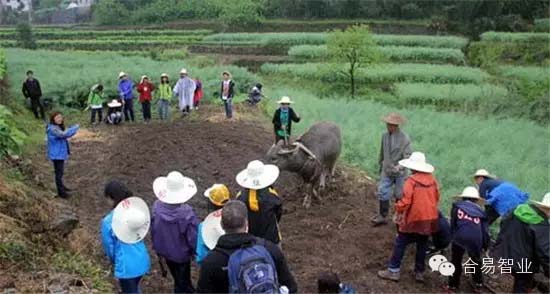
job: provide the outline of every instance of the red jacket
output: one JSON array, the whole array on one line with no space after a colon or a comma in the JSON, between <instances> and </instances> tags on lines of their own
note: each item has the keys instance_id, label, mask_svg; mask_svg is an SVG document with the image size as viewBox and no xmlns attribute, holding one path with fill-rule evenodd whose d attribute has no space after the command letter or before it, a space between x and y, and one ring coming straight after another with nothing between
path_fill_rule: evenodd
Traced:
<instances>
[{"instance_id":1,"label":"red jacket","mask_svg":"<svg viewBox=\"0 0 550 294\"><path fill-rule=\"evenodd\" d=\"M396 203L395 207L397 214L402 217L398 224L398 231L404 233L416 233L424 235L430 235L438 231L438 204L440 196L438 184L435 178L432 174L424 173L415 173L408 177L404 184L403 191L403 197Z\"/></svg>"},{"instance_id":2,"label":"red jacket","mask_svg":"<svg viewBox=\"0 0 550 294\"><path fill-rule=\"evenodd\" d=\"M139 96L139 100L140 102L151 101L152 99L152 93L155 89L155 85L150 82L144 81L137 86L137 90L140 94Z\"/></svg>"}]
</instances>

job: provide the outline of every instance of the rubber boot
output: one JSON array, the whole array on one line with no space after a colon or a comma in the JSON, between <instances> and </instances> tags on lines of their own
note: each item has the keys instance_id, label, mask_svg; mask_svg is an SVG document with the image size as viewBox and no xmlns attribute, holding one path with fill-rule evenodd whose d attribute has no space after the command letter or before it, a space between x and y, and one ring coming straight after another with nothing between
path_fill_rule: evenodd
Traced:
<instances>
[{"instance_id":1,"label":"rubber boot","mask_svg":"<svg viewBox=\"0 0 550 294\"><path fill-rule=\"evenodd\" d=\"M379 214L374 218L371 221L375 227L378 226L387 224L387 218L389 210L389 201L385 200L380 200L379 203Z\"/></svg>"}]
</instances>

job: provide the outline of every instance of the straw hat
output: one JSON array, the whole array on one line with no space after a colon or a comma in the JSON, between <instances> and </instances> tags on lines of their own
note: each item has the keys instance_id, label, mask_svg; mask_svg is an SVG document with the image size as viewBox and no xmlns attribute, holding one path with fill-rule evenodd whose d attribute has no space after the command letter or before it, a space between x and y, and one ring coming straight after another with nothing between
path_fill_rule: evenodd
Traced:
<instances>
[{"instance_id":1,"label":"straw hat","mask_svg":"<svg viewBox=\"0 0 550 294\"><path fill-rule=\"evenodd\" d=\"M191 179L183 176L180 172L176 171L172 171L165 177L160 177L156 178L153 184L153 190L156 197L161 201L168 204L179 204L184 203L190 200L197 192L197 188L194 181Z\"/></svg>"},{"instance_id":2,"label":"straw hat","mask_svg":"<svg viewBox=\"0 0 550 294\"><path fill-rule=\"evenodd\" d=\"M294 103L288 96L284 96L276 103L281 104L290 104Z\"/></svg>"},{"instance_id":3,"label":"straw hat","mask_svg":"<svg viewBox=\"0 0 550 294\"><path fill-rule=\"evenodd\" d=\"M475 178L480 176L488 178L495 178L495 176L491 174L485 169L479 169L475 172L474 177Z\"/></svg>"},{"instance_id":4,"label":"straw hat","mask_svg":"<svg viewBox=\"0 0 550 294\"><path fill-rule=\"evenodd\" d=\"M456 198L463 198L474 199L483 202L486 200L480 197L478 189L472 186L469 186L465 188L464 189L461 194L454 196Z\"/></svg>"},{"instance_id":5,"label":"straw hat","mask_svg":"<svg viewBox=\"0 0 550 294\"><path fill-rule=\"evenodd\" d=\"M204 192L204 196L208 198L210 202L217 206L223 206L230 198L230 192L226 185L220 184L214 184L213 186L209 188Z\"/></svg>"},{"instance_id":6,"label":"straw hat","mask_svg":"<svg viewBox=\"0 0 550 294\"><path fill-rule=\"evenodd\" d=\"M424 153L420 152L413 152L409 158L405 159L399 161L399 165L409 169L421 172L430 173L434 172L434 167L428 163L427 164L426 159Z\"/></svg>"},{"instance_id":7,"label":"straw hat","mask_svg":"<svg viewBox=\"0 0 550 294\"><path fill-rule=\"evenodd\" d=\"M212 250L216 247L218 240L221 236L226 234L221 225L222 214L222 210L220 209L213 212L208 215L203 222L202 229L202 237L206 246L211 250Z\"/></svg>"},{"instance_id":8,"label":"straw hat","mask_svg":"<svg viewBox=\"0 0 550 294\"><path fill-rule=\"evenodd\" d=\"M537 201L535 201L531 200L530 202L534 205L540 208L548 210L549 208L550 210L550 192L545 194L542 201L541 202Z\"/></svg>"},{"instance_id":9,"label":"straw hat","mask_svg":"<svg viewBox=\"0 0 550 294\"><path fill-rule=\"evenodd\" d=\"M230 72L228 71L224 71L223 70L222 75L227 74L230 78L232 76Z\"/></svg>"},{"instance_id":10,"label":"straw hat","mask_svg":"<svg viewBox=\"0 0 550 294\"><path fill-rule=\"evenodd\" d=\"M180 74L188 74L187 70L184 68L183 67L180 71Z\"/></svg>"},{"instance_id":11,"label":"straw hat","mask_svg":"<svg viewBox=\"0 0 550 294\"><path fill-rule=\"evenodd\" d=\"M126 73L121 71L118 76L119 79L127 75Z\"/></svg>"},{"instance_id":12,"label":"straw hat","mask_svg":"<svg viewBox=\"0 0 550 294\"><path fill-rule=\"evenodd\" d=\"M117 99L113 99L110 103L107 104L109 108L110 107L120 107L122 105Z\"/></svg>"},{"instance_id":13,"label":"straw hat","mask_svg":"<svg viewBox=\"0 0 550 294\"><path fill-rule=\"evenodd\" d=\"M397 113L393 112L381 117L381 119L382 121L387 123L389 124L398 125L402 125L406 123L406 119L401 115Z\"/></svg>"},{"instance_id":14,"label":"straw hat","mask_svg":"<svg viewBox=\"0 0 550 294\"><path fill-rule=\"evenodd\" d=\"M260 160L256 160L250 162L245 170L241 171L236 177L237 183L244 188L257 190L262 189L268 187L274 183L277 179L280 172L278 167L274 165L264 165Z\"/></svg>"},{"instance_id":15,"label":"straw hat","mask_svg":"<svg viewBox=\"0 0 550 294\"><path fill-rule=\"evenodd\" d=\"M163 78L164 77L169 78L169 75L166 73L162 73L160 77Z\"/></svg>"},{"instance_id":16,"label":"straw hat","mask_svg":"<svg viewBox=\"0 0 550 294\"><path fill-rule=\"evenodd\" d=\"M112 219L112 228L114 233L118 239L125 243L132 244L136 243L144 239L150 227L150 216L148 206L141 198L135 197L129 197L120 202L115 208Z\"/></svg>"}]
</instances>

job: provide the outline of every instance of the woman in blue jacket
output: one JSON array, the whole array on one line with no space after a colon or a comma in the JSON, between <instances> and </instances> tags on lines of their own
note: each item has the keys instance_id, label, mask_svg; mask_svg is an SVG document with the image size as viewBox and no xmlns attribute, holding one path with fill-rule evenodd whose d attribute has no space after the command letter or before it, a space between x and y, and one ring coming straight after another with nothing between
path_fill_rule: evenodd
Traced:
<instances>
[{"instance_id":1,"label":"woman in blue jacket","mask_svg":"<svg viewBox=\"0 0 550 294\"><path fill-rule=\"evenodd\" d=\"M66 129L64 123L64 118L60 112L54 112L50 117L50 121L47 127L47 151L48 159L52 161L54 166L56 187L58 196L62 198L66 198L70 195L67 192L71 190L64 186L63 180L64 168L64 164L70 153L70 149L68 139L76 134L79 129L79 125L74 125Z\"/></svg>"},{"instance_id":2,"label":"woman in blue jacket","mask_svg":"<svg viewBox=\"0 0 550 294\"><path fill-rule=\"evenodd\" d=\"M135 234L132 242L125 242L116 235L117 228L113 226L113 218L115 209L111 210L103 219L101 225L101 232L103 248L114 268L114 275L119 281L122 293L140 293L139 286L142 276L149 272L150 268L150 258L143 240L148 229L150 217L145 203L141 200L144 206L143 210L147 210L145 218L147 223L140 227ZM104 194L113 204L114 209L120 204L128 209L132 209L133 203L128 199L133 199L137 197L131 197L133 194L123 183L116 181L110 181L105 187ZM132 222L127 220L128 227Z\"/></svg>"}]
</instances>

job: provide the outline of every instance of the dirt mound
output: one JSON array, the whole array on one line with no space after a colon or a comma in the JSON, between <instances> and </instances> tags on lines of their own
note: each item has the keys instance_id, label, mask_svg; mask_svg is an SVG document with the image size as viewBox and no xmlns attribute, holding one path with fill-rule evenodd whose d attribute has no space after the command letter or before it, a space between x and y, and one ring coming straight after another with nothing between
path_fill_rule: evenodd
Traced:
<instances>
[{"instance_id":1,"label":"dirt mound","mask_svg":"<svg viewBox=\"0 0 550 294\"><path fill-rule=\"evenodd\" d=\"M227 183L234 194L239 190L233 178L250 160L261 159L272 142L271 128L266 124L262 114L257 110L242 109L240 119L232 121L221 120L222 108L206 106L189 118L176 120L170 123L154 122L150 124L135 123L118 126L101 126L92 130L94 134L87 133L72 142L72 156L66 172L66 184L77 189L75 196L68 201L76 207L84 229L98 237L100 219L111 209L102 194L103 184L110 179L119 179L127 183L132 190L151 205L155 199L152 189L152 183L155 178L175 169L194 179L199 187L199 193L190 203L202 218L206 215L206 199L199 195L213 183ZM339 273L343 280L354 285L359 292L438 292L443 278L435 273L428 274L426 284L416 284L412 275L412 257L408 254L403 267L403 277L400 283L385 282L376 277L376 271L384 267L390 256L395 230L394 226L372 229L368 221L376 206L374 184L368 176L354 168L339 165L335 181L328 190L322 202L315 201L308 211L301 206L304 191L301 179L291 174L283 173L276 186L284 200L284 214L281 225L283 237L282 245L302 292L316 292L316 278L319 272L331 269ZM170 280L162 278L156 260L151 275L144 280L143 291L148 292L170 292L172 285ZM99 239L79 237L93 243L88 246L90 253L107 266Z\"/></svg>"}]
</instances>

